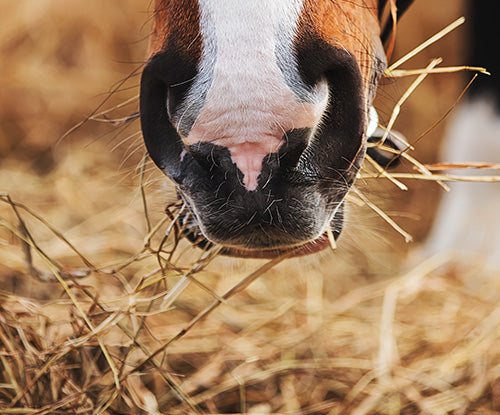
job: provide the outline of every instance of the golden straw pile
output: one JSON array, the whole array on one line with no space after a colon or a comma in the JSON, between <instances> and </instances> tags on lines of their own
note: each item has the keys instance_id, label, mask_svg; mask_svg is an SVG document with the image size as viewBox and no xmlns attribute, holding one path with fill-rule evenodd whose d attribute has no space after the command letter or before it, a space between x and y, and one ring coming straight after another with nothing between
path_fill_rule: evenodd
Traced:
<instances>
[{"instance_id":1,"label":"golden straw pile","mask_svg":"<svg viewBox=\"0 0 500 415\"><path fill-rule=\"evenodd\" d=\"M354 248L364 236L364 231L356 237L345 236L338 250L298 259L277 258L271 261L229 259L218 254L218 247L204 252L183 239L180 219L185 207L176 202L175 193L145 157L134 171L134 161L123 160L124 169L131 169L130 174L116 173L108 143L91 139L62 143L55 163L48 173L40 175L15 158L5 160L1 166L2 184L8 192L0 194L0 414L267 414L500 414L500 273L475 267L454 266L454 258L439 256L411 265L397 266L405 260L376 252L370 259L360 254L369 244ZM407 152L402 155L409 162L405 171L393 173L381 170L368 160L350 197L351 211L376 212L408 240L412 237L375 202L364 186L384 180L404 190L416 178L444 183L462 178L434 172L450 166L425 166ZM121 108L94 114L91 118L139 130L134 117L111 115L117 112L135 113L133 99ZM439 70L434 60L403 95L386 125L390 131L406 98L428 74ZM415 75L392 66L388 76ZM497 176L472 177L478 181L500 181ZM133 132L130 137L136 146L140 137Z\"/></svg>"}]
</instances>

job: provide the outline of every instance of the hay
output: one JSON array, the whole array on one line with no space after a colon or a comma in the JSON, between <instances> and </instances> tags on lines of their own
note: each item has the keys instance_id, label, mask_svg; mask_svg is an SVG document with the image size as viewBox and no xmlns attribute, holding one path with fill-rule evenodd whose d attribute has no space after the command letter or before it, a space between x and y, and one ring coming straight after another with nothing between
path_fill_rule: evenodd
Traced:
<instances>
[{"instance_id":1,"label":"hay","mask_svg":"<svg viewBox=\"0 0 500 415\"><path fill-rule=\"evenodd\" d=\"M350 413L354 414L473 413L475 409L499 410L500 348L500 280L494 278L477 281L475 273L446 268L449 258L435 257L400 276L351 287L342 295L324 297L322 286L332 284L327 273L301 271L305 275L292 275L298 260L275 267L283 258L264 263L251 261L256 271L246 274L243 265L236 266L213 252L201 253L176 240L176 225L161 219L147 237L142 250L112 266L87 268L90 261L79 258L82 268L73 266L61 280L56 257L44 265L56 276L57 282L43 282L50 290L43 300L15 293L16 289L1 290L0 335L0 400L3 413L263 413ZM39 254L43 243L31 239L33 225L27 225L29 213L18 210L26 230L24 240ZM24 255L18 254L17 263L8 267L17 280L34 279L23 270ZM266 279L241 291L267 271ZM27 271L35 269L34 264L26 264ZM3 199L12 210L14 202Z\"/></svg>"},{"instance_id":2,"label":"hay","mask_svg":"<svg viewBox=\"0 0 500 415\"><path fill-rule=\"evenodd\" d=\"M237 413L260 414L500 414L500 280L496 271L481 271L472 262L468 268L455 266L452 258L439 256L397 272L370 276L357 255L355 266L341 262L346 250L326 251L311 258L267 261L221 258L216 247L205 253L180 237L182 205L171 203L176 198L172 188L164 189L162 180L145 156L131 175L117 177L105 142L63 144L53 169L41 177L13 156L2 163L2 175L9 178L0 197L0 409L1 414L134 414ZM440 173L451 165L424 165L408 154L411 148L399 154L408 162L409 172L385 172L367 160L348 202L376 211L408 240L411 236L367 195L362 183L387 181L405 191L412 181L498 180L497 175L465 177ZM134 118L104 110L88 118L126 126ZM495 169L499 166L470 164L459 167ZM416 75L429 73L418 69ZM167 215L161 211L168 204Z\"/></svg>"}]
</instances>

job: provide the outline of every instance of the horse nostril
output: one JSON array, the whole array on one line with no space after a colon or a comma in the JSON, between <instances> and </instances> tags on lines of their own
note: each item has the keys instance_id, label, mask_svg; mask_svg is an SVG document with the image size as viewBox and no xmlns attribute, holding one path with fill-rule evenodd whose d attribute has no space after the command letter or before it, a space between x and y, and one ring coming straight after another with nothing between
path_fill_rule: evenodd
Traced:
<instances>
[{"instance_id":1,"label":"horse nostril","mask_svg":"<svg viewBox=\"0 0 500 415\"><path fill-rule=\"evenodd\" d=\"M284 136L286 143L280 150L280 163L283 167L288 168L292 168L296 167L302 154L303 154L307 147L311 130L309 129L297 129L287 132L285 136Z\"/></svg>"},{"instance_id":2,"label":"horse nostril","mask_svg":"<svg viewBox=\"0 0 500 415\"><path fill-rule=\"evenodd\" d=\"M216 167L220 167L220 155L214 150L214 146L210 144L206 143L196 143L198 144L190 145L186 146L186 150L201 167L209 171Z\"/></svg>"},{"instance_id":3,"label":"horse nostril","mask_svg":"<svg viewBox=\"0 0 500 415\"><path fill-rule=\"evenodd\" d=\"M297 170L302 156L307 151L309 138L311 134L311 128L289 130L281 139L277 138L270 142L264 140L259 142L239 143L226 147L210 142L200 142L185 146L185 150L193 161L205 171L210 173L211 181L219 180L227 184L228 180L243 184L247 191L255 191L260 183L267 183L271 178L277 180L285 174L288 182L290 172ZM300 178L304 172L300 169Z\"/></svg>"}]
</instances>

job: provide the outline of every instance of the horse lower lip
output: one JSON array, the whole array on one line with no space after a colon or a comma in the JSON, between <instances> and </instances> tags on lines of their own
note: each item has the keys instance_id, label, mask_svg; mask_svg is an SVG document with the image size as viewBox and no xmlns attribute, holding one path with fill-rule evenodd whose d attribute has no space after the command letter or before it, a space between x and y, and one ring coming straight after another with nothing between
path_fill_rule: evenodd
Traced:
<instances>
[{"instance_id":1,"label":"horse lower lip","mask_svg":"<svg viewBox=\"0 0 500 415\"><path fill-rule=\"evenodd\" d=\"M326 231L314 240L297 245L271 248L255 248L233 247L222 245L222 249L221 254L227 256L243 258L266 259L272 259L294 250L294 253L289 257L298 257L308 255L322 250L328 247L330 244L328 237L327 231ZM189 240L196 246L202 249L207 249L214 245L201 235L199 231L190 235L186 235Z\"/></svg>"},{"instance_id":2,"label":"horse lower lip","mask_svg":"<svg viewBox=\"0 0 500 415\"><path fill-rule=\"evenodd\" d=\"M221 255L243 258L266 259L272 259L292 251L290 257L297 257L304 256L321 251L331 245L328 232L326 229L316 239L294 245L270 247L258 247L228 246L223 244L218 246L222 247ZM185 224L184 235L193 245L205 250L213 246L213 243L208 240L201 232L197 224L192 222L191 226ZM335 229L341 227L342 219L338 217L330 223L331 229ZM334 234L334 238L337 239L340 232Z\"/></svg>"},{"instance_id":3,"label":"horse lower lip","mask_svg":"<svg viewBox=\"0 0 500 415\"><path fill-rule=\"evenodd\" d=\"M290 247L285 247L270 249L255 249L233 248L226 247L222 249L222 254L228 256L244 258L265 259L272 259L291 251L295 251L290 257L298 257L308 255L322 250L329 246L329 240L326 232L325 232L313 241L306 242L302 245Z\"/></svg>"}]
</instances>

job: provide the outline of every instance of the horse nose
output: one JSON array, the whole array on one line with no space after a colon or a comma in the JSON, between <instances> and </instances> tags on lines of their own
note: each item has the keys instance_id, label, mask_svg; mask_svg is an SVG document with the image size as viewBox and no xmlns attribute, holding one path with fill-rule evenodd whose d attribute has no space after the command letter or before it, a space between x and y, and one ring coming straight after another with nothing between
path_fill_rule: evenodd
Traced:
<instances>
[{"instance_id":1,"label":"horse nose","mask_svg":"<svg viewBox=\"0 0 500 415\"><path fill-rule=\"evenodd\" d=\"M308 145L309 137L311 133L310 129L296 129L289 131L271 145L262 142L238 143L221 146L213 143L201 142L186 146L186 150L193 158L199 166L214 177L221 174L226 180L229 174L236 178L250 191L256 190L264 172L266 177L272 176L279 177L283 171L293 170L298 164L301 157Z\"/></svg>"},{"instance_id":2,"label":"horse nose","mask_svg":"<svg viewBox=\"0 0 500 415\"><path fill-rule=\"evenodd\" d=\"M186 146L186 151L190 154L200 167L209 172L222 167L224 163L225 158L229 157L229 154L220 154L223 153L222 148L209 143L200 142L195 144Z\"/></svg>"},{"instance_id":3,"label":"horse nose","mask_svg":"<svg viewBox=\"0 0 500 415\"><path fill-rule=\"evenodd\" d=\"M221 181L225 183L232 182L240 183L245 187L247 191L253 191L257 189L263 166L268 164L269 160L277 158L271 156L278 151L279 146L282 144L279 140L279 144L271 148L258 142L250 143L230 143L226 146L210 143L198 143L187 146L186 150L203 170L208 174L212 181L217 180Z\"/></svg>"},{"instance_id":4,"label":"horse nose","mask_svg":"<svg viewBox=\"0 0 500 415\"><path fill-rule=\"evenodd\" d=\"M285 143L280 150L280 164L282 168L289 169L295 168L299 162L300 158L306 149L309 143L309 138L311 134L311 130L306 128L304 129L295 129L287 132L284 136Z\"/></svg>"}]
</instances>

